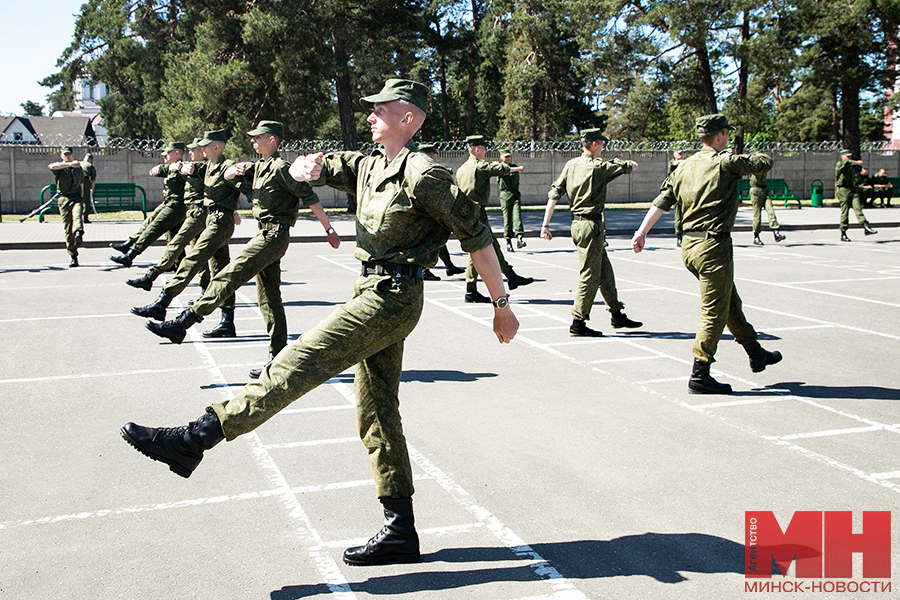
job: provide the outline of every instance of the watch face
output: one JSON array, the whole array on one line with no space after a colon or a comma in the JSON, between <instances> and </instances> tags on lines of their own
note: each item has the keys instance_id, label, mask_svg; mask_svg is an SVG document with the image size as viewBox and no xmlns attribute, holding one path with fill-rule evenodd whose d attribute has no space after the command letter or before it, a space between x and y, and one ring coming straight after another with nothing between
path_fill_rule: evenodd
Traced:
<instances>
[{"instance_id":1,"label":"watch face","mask_svg":"<svg viewBox=\"0 0 900 600\"><path fill-rule=\"evenodd\" d=\"M497 308L505 308L508 304L508 298L505 296L498 298L498 300L494 303Z\"/></svg>"}]
</instances>

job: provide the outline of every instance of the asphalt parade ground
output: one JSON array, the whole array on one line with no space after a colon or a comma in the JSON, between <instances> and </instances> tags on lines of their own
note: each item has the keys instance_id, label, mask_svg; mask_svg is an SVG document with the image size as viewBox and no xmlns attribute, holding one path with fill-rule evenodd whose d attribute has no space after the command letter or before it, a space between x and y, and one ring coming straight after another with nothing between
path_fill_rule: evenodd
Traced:
<instances>
[{"instance_id":1,"label":"asphalt parade ground","mask_svg":"<svg viewBox=\"0 0 900 600\"><path fill-rule=\"evenodd\" d=\"M414 599L675 599L896 597L900 577L886 594L745 592L744 511L773 511L784 529L795 511L850 511L860 532L863 512L900 509L900 228L887 226L867 238L854 223L851 243L840 243L838 231L798 222L777 245L766 227L761 248L747 231L734 233L736 281L747 316L767 349L783 352L784 361L753 375L743 351L725 332L712 374L735 388L731 396L689 395L686 387L699 308L699 284L684 268L672 235L650 235L647 251L635 256L628 235L611 235L609 251L626 314L645 324L637 330L612 330L599 295L590 324L607 335L592 339L567 336L579 260L569 237L527 238L527 247L506 256L518 273L538 280L512 292L511 304L522 325L513 344L500 345L491 331L491 306L464 304L464 275L427 283L423 318L406 343L400 404L416 482L415 509L423 556L419 564L360 568L342 563L343 548L362 543L382 526L366 454L355 429L352 369L331 379L250 434L212 448L189 480L132 450L118 435L124 422L176 427L200 416L207 405L233 396L267 357L267 340L252 281L237 293L237 338L208 340L199 335L218 321L218 311L191 329L182 346L154 337L128 309L154 301L162 280L149 293L124 285L162 255L162 246L152 246L127 270L109 261L110 250L97 243L80 251L81 268L69 269L64 249L0 249L0 395L4 412L0 444L0 598ZM323 240L293 244L282 263L284 297L291 336L297 336L350 297L358 268L350 241L333 251ZM900 512L892 522L894 574L900 569ZM169 308L172 317L200 292L194 283ZM805 210L779 212L780 220L813 219ZM867 211L875 226L899 213ZM115 241L138 227L128 222L107 237ZM101 242L101 225L87 225L86 239ZM614 215L632 229L643 214ZM466 265L457 241L449 243L456 264ZM853 580L863 581L861 554L856 554ZM3 222L0 241L22 231ZM337 230L349 238L353 223L338 221Z\"/></svg>"}]
</instances>

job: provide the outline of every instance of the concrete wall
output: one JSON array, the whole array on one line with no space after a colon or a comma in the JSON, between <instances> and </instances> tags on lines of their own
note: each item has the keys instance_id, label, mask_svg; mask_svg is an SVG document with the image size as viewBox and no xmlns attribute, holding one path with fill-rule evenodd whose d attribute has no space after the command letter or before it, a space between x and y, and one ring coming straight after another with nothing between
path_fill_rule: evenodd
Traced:
<instances>
[{"instance_id":1,"label":"concrete wall","mask_svg":"<svg viewBox=\"0 0 900 600\"><path fill-rule=\"evenodd\" d=\"M0 198L3 213L25 213L39 206L40 189L54 180L46 165L58 160L58 147L0 145ZM90 149L95 155L94 161L100 182L134 182L147 191L148 207L152 208L162 201L162 180L147 175L151 167L162 162L161 152L109 149ZM809 198L811 183L817 179L823 181L825 197L834 197L834 165L839 158L835 152L806 152L776 153L774 167L768 177L785 179L791 192L802 198ZM622 176L610 184L607 195L610 202L645 202L654 199L665 176L669 154L664 152L618 153L603 153L606 158L618 157L637 161L640 169L630 176ZM579 154L570 152L514 153L513 162L526 167L520 178L524 205L545 205L549 187L558 175L566 162ZM868 152L861 157L872 173L884 167L889 176L900 176L900 154ZM346 207L346 194L327 188L316 188L324 208ZM468 157L463 151L438 153L438 161L455 171ZM499 205L497 183L492 181L491 206ZM88 149L75 147L76 158L81 158ZM290 162L298 155L293 152L285 152L283 157ZM500 160L497 152L489 152L487 160ZM242 196L240 207L249 208L246 198Z\"/></svg>"}]
</instances>

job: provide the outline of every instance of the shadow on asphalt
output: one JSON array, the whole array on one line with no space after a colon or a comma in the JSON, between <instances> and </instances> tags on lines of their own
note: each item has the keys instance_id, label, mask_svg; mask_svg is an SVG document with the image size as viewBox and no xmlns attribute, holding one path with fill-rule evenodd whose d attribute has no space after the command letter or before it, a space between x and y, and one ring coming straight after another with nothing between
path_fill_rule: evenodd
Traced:
<instances>
[{"instance_id":1,"label":"shadow on asphalt","mask_svg":"<svg viewBox=\"0 0 900 600\"><path fill-rule=\"evenodd\" d=\"M900 389L861 385L857 386L839 386L809 385L804 382L781 382L766 387L781 390L787 390L792 394L808 398L829 399L876 400L900 400Z\"/></svg>"},{"instance_id":2,"label":"shadow on asphalt","mask_svg":"<svg viewBox=\"0 0 900 600\"><path fill-rule=\"evenodd\" d=\"M609 540L587 540L530 545L534 551L558 569L564 578L582 580L613 577L648 576L660 582L674 584L689 580L682 572L744 574L744 545L724 538L698 533L670 534L646 533ZM456 589L496 582L532 582L540 579L532 567L525 565L511 565L495 568L483 568L459 571L428 571L380 577L376 576L350 583L354 591L387 597L417 592ZM477 548L449 548L422 556L421 563L514 563L521 558L506 547L481 547ZM286 586L269 594L272 600L293 600L333 594L326 584ZM365 569L351 573L365 574ZM527 553L520 559L531 559Z\"/></svg>"}]
</instances>

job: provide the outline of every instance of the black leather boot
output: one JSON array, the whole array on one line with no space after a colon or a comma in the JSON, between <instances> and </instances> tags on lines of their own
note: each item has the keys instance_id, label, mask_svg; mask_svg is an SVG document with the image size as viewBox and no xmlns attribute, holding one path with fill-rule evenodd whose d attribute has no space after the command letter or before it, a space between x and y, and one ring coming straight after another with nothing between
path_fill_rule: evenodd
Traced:
<instances>
[{"instance_id":1,"label":"black leather boot","mask_svg":"<svg viewBox=\"0 0 900 600\"><path fill-rule=\"evenodd\" d=\"M599 331L588 328L583 320L573 319L572 325L570 326L569 333L570 337L602 337L603 333Z\"/></svg>"},{"instance_id":2,"label":"black leather boot","mask_svg":"<svg viewBox=\"0 0 900 600\"><path fill-rule=\"evenodd\" d=\"M743 346L749 358L750 365L752 372L756 373L764 371L766 366L775 364L781 361L783 357L781 353L777 351L767 351L760 345L758 341L753 342Z\"/></svg>"},{"instance_id":3,"label":"black leather boot","mask_svg":"<svg viewBox=\"0 0 900 600\"><path fill-rule=\"evenodd\" d=\"M160 274L151 268L142 276L138 278L127 280L126 282L129 286L145 290L150 291L155 280Z\"/></svg>"},{"instance_id":4,"label":"black leather boot","mask_svg":"<svg viewBox=\"0 0 900 600\"><path fill-rule=\"evenodd\" d=\"M478 292L476 282L467 283L467 290L465 296L465 303L490 303L491 301L490 297L485 296Z\"/></svg>"},{"instance_id":5,"label":"black leather boot","mask_svg":"<svg viewBox=\"0 0 900 600\"><path fill-rule=\"evenodd\" d=\"M272 363L273 358L274 360L274 355L270 353L269 355L269 359L265 366L261 368L254 368L249 371L249 377L252 379L258 379L261 375L261 374L265 367Z\"/></svg>"},{"instance_id":6,"label":"black leather boot","mask_svg":"<svg viewBox=\"0 0 900 600\"><path fill-rule=\"evenodd\" d=\"M528 285L534 282L534 279L530 277L526 278L518 275L511 269L506 275L509 289L514 291L517 287Z\"/></svg>"},{"instance_id":7,"label":"black leather boot","mask_svg":"<svg viewBox=\"0 0 900 600\"><path fill-rule=\"evenodd\" d=\"M840 241L845 242L851 242L851 240L846 233L846 231L842 231Z\"/></svg>"},{"instance_id":8,"label":"black leather boot","mask_svg":"<svg viewBox=\"0 0 900 600\"><path fill-rule=\"evenodd\" d=\"M754 234L753 244L756 245L764 245L758 234Z\"/></svg>"},{"instance_id":9,"label":"black leather boot","mask_svg":"<svg viewBox=\"0 0 900 600\"><path fill-rule=\"evenodd\" d=\"M411 497L405 498L385 498L379 499L384 508L384 527L364 545L344 550L343 559L346 564L354 566L364 566L401 563L414 563L420 560L419 540L415 529L412 502Z\"/></svg>"},{"instance_id":10,"label":"black leather boot","mask_svg":"<svg viewBox=\"0 0 900 600\"><path fill-rule=\"evenodd\" d=\"M640 328L644 323L631 320L621 311L611 312L611 326L616 329L623 328Z\"/></svg>"},{"instance_id":11,"label":"black leather boot","mask_svg":"<svg viewBox=\"0 0 900 600\"><path fill-rule=\"evenodd\" d=\"M871 235L879 233L871 227L868 221L863 222L863 228L866 236L867 235Z\"/></svg>"},{"instance_id":12,"label":"black leather boot","mask_svg":"<svg viewBox=\"0 0 900 600\"><path fill-rule=\"evenodd\" d=\"M447 276L452 276L464 273L466 269L458 267L451 263L445 265L445 269Z\"/></svg>"},{"instance_id":13,"label":"black leather boot","mask_svg":"<svg viewBox=\"0 0 900 600\"><path fill-rule=\"evenodd\" d=\"M440 281L441 279L440 277L435 275L430 269L423 269L423 275L422 279L425 281Z\"/></svg>"},{"instance_id":14,"label":"black leather boot","mask_svg":"<svg viewBox=\"0 0 900 600\"><path fill-rule=\"evenodd\" d=\"M117 256L110 256L110 260L125 267L131 267L134 259L140 254L131 249L129 249L125 254Z\"/></svg>"},{"instance_id":15,"label":"black leather boot","mask_svg":"<svg viewBox=\"0 0 900 600\"><path fill-rule=\"evenodd\" d=\"M170 304L173 298L168 296L163 290L156 301L149 305L141 307L135 307L131 309L131 313L142 317L154 319L160 321L165 321L166 309Z\"/></svg>"},{"instance_id":16,"label":"black leather boot","mask_svg":"<svg viewBox=\"0 0 900 600\"><path fill-rule=\"evenodd\" d=\"M527 246L526 242L525 242L523 234L518 234L517 237L517 246L519 249L523 248Z\"/></svg>"},{"instance_id":17,"label":"black leather boot","mask_svg":"<svg viewBox=\"0 0 900 600\"><path fill-rule=\"evenodd\" d=\"M135 241L131 239L129 239L124 242L116 242L110 243L110 247L122 253L126 252L130 249L134 242Z\"/></svg>"},{"instance_id":18,"label":"black leather boot","mask_svg":"<svg viewBox=\"0 0 900 600\"><path fill-rule=\"evenodd\" d=\"M234 309L223 309L221 311L221 319L218 325L212 329L202 333L203 338L231 338L236 337L236 332L234 324Z\"/></svg>"},{"instance_id":19,"label":"black leather boot","mask_svg":"<svg viewBox=\"0 0 900 600\"><path fill-rule=\"evenodd\" d=\"M509 239L506 239L507 249L508 252L514 252L514 250L511 239L507 238Z\"/></svg>"},{"instance_id":20,"label":"black leather boot","mask_svg":"<svg viewBox=\"0 0 900 600\"><path fill-rule=\"evenodd\" d=\"M689 383L689 392L693 394L732 394L732 387L728 384L723 384L716 381L710 374L710 364L701 362L695 358Z\"/></svg>"},{"instance_id":21,"label":"black leather boot","mask_svg":"<svg viewBox=\"0 0 900 600\"><path fill-rule=\"evenodd\" d=\"M219 419L211 407L207 407L203 416L185 426L170 428L149 428L129 422L120 430L120 434L129 444L147 457L167 464L172 472L186 478L190 476L202 459L203 453L225 439Z\"/></svg>"},{"instance_id":22,"label":"black leather boot","mask_svg":"<svg viewBox=\"0 0 900 600\"><path fill-rule=\"evenodd\" d=\"M77 254L75 255L71 255L70 258L69 268L79 267L78 259Z\"/></svg>"},{"instance_id":23,"label":"black leather boot","mask_svg":"<svg viewBox=\"0 0 900 600\"><path fill-rule=\"evenodd\" d=\"M187 330L198 321L189 308L183 310L175 319L159 323L147 320L145 327L153 333L161 337L168 339L176 344L181 344L186 336Z\"/></svg>"},{"instance_id":24,"label":"black leather boot","mask_svg":"<svg viewBox=\"0 0 900 600\"><path fill-rule=\"evenodd\" d=\"M780 242L786 239L785 235L780 233L780 230L775 229L777 230L773 230L774 238L776 242Z\"/></svg>"}]
</instances>

